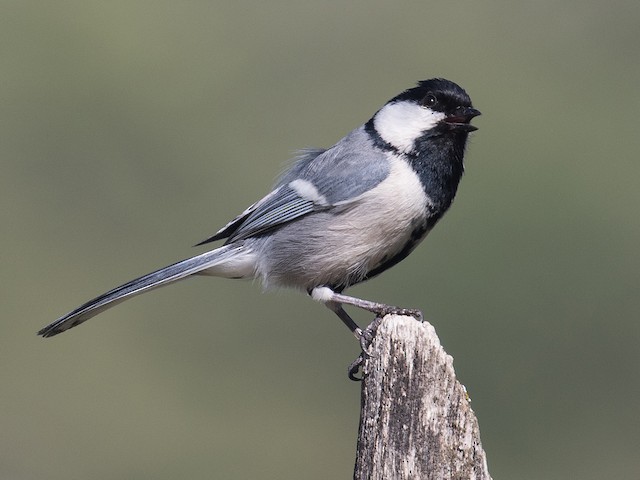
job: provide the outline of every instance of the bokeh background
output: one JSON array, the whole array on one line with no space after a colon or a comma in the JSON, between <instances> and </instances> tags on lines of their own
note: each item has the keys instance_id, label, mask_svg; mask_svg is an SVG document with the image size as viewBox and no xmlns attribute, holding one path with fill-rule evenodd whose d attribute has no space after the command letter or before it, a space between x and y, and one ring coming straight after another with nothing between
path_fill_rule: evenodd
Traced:
<instances>
[{"instance_id":1,"label":"bokeh background","mask_svg":"<svg viewBox=\"0 0 640 480\"><path fill-rule=\"evenodd\" d=\"M637 0L516 2L505 0L441 2L319 1L18 1L0 3L0 189L2 237L0 348L0 479L315 479L352 478L361 387L346 379L346 366L358 354L358 345L332 313L295 291L262 294L259 284L198 277L125 303L65 335L43 341L35 331L86 300L133 277L198 252L191 248L267 191L298 147L330 145L371 116L385 101L420 79L442 76L464 85L483 114L468 149L466 174L452 210L419 249L400 266L350 292L367 298L421 308L436 328L472 398L494 479L640 478L640 131L640 4Z\"/></svg>"}]
</instances>

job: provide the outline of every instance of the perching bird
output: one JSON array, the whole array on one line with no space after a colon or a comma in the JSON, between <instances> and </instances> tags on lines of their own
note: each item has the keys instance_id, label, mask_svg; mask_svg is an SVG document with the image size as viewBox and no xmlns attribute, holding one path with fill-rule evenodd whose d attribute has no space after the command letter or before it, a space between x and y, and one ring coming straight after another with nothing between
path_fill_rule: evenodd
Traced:
<instances>
[{"instance_id":1,"label":"perching bird","mask_svg":"<svg viewBox=\"0 0 640 480\"><path fill-rule=\"evenodd\" d=\"M344 310L342 305L353 305L381 315L394 312L416 314L420 312L367 301L341 294L347 287L374 277L404 259L428 233L451 205L463 172L463 159L468 133L477 129L469 122L481 112L473 108L468 94L455 83L444 79L425 80L391 99L367 122L351 132L329 149L310 149L303 152L270 193L247 209L200 245L222 239L227 241L218 248L171 265L126 283L82 305L39 331L42 337L51 337L78 325L105 310L133 296L196 274L232 278L259 278L265 287L291 287L305 291L336 313L358 339L363 339L363 332Z\"/></svg>"}]
</instances>

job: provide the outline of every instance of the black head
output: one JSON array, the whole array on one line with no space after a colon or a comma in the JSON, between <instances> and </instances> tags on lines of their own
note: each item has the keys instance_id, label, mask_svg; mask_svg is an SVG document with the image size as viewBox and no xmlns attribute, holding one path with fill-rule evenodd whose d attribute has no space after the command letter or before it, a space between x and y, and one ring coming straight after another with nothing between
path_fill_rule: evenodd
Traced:
<instances>
[{"instance_id":1,"label":"black head","mask_svg":"<svg viewBox=\"0 0 640 480\"><path fill-rule=\"evenodd\" d=\"M448 80L442 79L431 79L419 82L418 86L407 90L393 98L379 110L367 125L367 129L373 134L378 135L388 146L400 152L409 153L415 151L417 145L427 138L442 136L452 136L464 142L468 133L477 129L469 122L476 116L480 115L479 111L473 108L470 97L460 86Z\"/></svg>"},{"instance_id":2,"label":"black head","mask_svg":"<svg viewBox=\"0 0 640 480\"><path fill-rule=\"evenodd\" d=\"M476 116L480 115L479 111L473 108L471 100L466 91L454 82L440 78L419 81L418 86L407 90L395 97L388 103L406 101L414 102L423 107L446 115L443 121L459 129L467 131L473 131L478 128L468 123Z\"/></svg>"}]
</instances>

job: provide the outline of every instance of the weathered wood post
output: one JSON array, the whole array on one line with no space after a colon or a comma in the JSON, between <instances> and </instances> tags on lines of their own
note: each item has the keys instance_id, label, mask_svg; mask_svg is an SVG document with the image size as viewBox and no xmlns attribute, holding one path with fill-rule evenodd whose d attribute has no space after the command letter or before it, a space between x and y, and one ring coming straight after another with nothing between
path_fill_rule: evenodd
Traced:
<instances>
[{"instance_id":1,"label":"weathered wood post","mask_svg":"<svg viewBox=\"0 0 640 480\"><path fill-rule=\"evenodd\" d=\"M465 389L456 379L452 359L443 349L433 327L427 322L420 322L411 317L388 315L381 321L370 348L371 357L366 359L363 365L361 412L354 480L426 479L462 479L491 480L484 451L481 444L478 424Z\"/></svg>"}]
</instances>

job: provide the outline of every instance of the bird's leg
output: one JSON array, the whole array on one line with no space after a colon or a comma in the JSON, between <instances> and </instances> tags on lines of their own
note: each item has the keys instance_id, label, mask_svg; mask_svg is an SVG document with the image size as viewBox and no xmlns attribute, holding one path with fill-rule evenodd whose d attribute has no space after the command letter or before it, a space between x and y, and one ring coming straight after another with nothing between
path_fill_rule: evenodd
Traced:
<instances>
[{"instance_id":1,"label":"bird's leg","mask_svg":"<svg viewBox=\"0 0 640 480\"><path fill-rule=\"evenodd\" d=\"M365 359L371 356L368 350L380 323L385 315L390 314L407 315L415 317L418 321L423 321L423 317L422 312L416 309L407 309L365 300L337 293L332 290L328 287L315 287L310 293L313 299L322 302L337 315L350 330L359 341L362 351L356 360L349 365L348 372L348 377L354 381L360 381L363 379L355 376ZM377 317L363 331L347 313L342 306L344 304L351 305L375 313Z\"/></svg>"},{"instance_id":2,"label":"bird's leg","mask_svg":"<svg viewBox=\"0 0 640 480\"><path fill-rule=\"evenodd\" d=\"M347 313L338 302L326 302L325 305L335 313L351 331L359 341L362 350L360 354L348 367L348 377L353 381L360 381L363 379L355 375L357 373L364 361L366 357L370 356L367 350L373 337L368 327L363 331Z\"/></svg>"},{"instance_id":3,"label":"bird's leg","mask_svg":"<svg viewBox=\"0 0 640 480\"><path fill-rule=\"evenodd\" d=\"M418 320L423 322L423 315L421 311L417 309L410 309L388 305L361 299L334 292L328 287L316 287L311 292L312 298L327 304L331 302L343 305L351 305L377 314L378 316L383 317L388 314L394 314L412 316ZM335 311L331 306L330 308Z\"/></svg>"},{"instance_id":4,"label":"bird's leg","mask_svg":"<svg viewBox=\"0 0 640 480\"><path fill-rule=\"evenodd\" d=\"M330 301L324 304L335 313L351 331L355 337L359 340L362 338L363 332L362 330L356 323L347 313L342 307L339 303Z\"/></svg>"}]
</instances>

